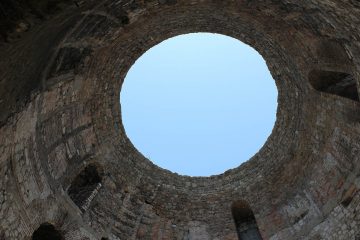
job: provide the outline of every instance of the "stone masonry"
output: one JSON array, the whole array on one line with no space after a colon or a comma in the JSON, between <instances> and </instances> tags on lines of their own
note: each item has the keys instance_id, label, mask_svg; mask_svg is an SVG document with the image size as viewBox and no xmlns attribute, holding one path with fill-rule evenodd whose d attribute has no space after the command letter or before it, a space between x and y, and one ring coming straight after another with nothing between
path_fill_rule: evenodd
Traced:
<instances>
[{"instance_id":1,"label":"stone masonry","mask_svg":"<svg viewBox=\"0 0 360 240\"><path fill-rule=\"evenodd\" d=\"M58 230L64 239L75 240L151 240L232 240L239 239L230 207L236 201L247 201L254 215L263 240L360 240L360 104L356 95L360 89L360 2L356 0L101 0L74 1L34 0L1 0L0 5L0 240L30 240L36 230L45 223ZM245 163L220 175L205 177L193 177L181 176L158 167L136 150L127 137L122 124L119 99L122 82L129 68L146 50L170 37L190 32L210 32L224 34L238 39L254 47L265 59L278 88L278 101L277 120L271 135L260 151ZM82 190L80 200L69 196L69 187ZM89 165L97 174L85 170ZM338 76L346 76L346 81ZM320 89L332 89L325 92Z\"/></svg>"}]
</instances>

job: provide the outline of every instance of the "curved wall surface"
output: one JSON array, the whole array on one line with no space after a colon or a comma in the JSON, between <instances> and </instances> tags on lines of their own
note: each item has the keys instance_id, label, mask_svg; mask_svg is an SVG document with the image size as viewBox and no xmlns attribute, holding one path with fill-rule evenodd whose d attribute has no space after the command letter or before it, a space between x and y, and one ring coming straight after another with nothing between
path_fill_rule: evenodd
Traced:
<instances>
[{"instance_id":1,"label":"curved wall surface","mask_svg":"<svg viewBox=\"0 0 360 240\"><path fill-rule=\"evenodd\" d=\"M222 240L239 239L235 215L243 219L242 213L251 213L252 222L264 240L312 239L356 240L360 238L360 105L358 99L360 75L360 4L356 1L309 0L303 1L282 0L276 1L165 0L99 1L61 1L55 4L51 1L2 1L0 8L0 239L31 239L41 226L61 234L63 239L157 239ZM162 169L154 165L134 148L125 134L120 115L119 92L125 75L137 58L154 45L170 37L193 32L210 32L224 34L238 39L254 47L265 59L278 88L278 108L276 124L270 137L261 150L247 162L220 175L200 178L181 176ZM232 205L240 201L247 208L233 211Z\"/></svg>"}]
</instances>

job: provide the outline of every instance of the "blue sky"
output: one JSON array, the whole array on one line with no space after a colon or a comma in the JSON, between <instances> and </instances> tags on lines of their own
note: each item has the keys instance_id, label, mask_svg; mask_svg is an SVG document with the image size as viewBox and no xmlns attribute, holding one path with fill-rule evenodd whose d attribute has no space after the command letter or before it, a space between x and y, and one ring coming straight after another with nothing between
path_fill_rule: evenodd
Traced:
<instances>
[{"instance_id":1,"label":"blue sky","mask_svg":"<svg viewBox=\"0 0 360 240\"><path fill-rule=\"evenodd\" d=\"M264 60L253 48L233 38L218 34L204 33L192 33L171 38L157 45L149 50L135 62L127 74L120 95L122 118L126 133L136 148L146 157L154 163L159 166L182 175L197 176L208 176L222 173L227 170L236 167L253 156L262 147L272 130L276 118L277 98L277 89Z\"/></svg>"}]
</instances>

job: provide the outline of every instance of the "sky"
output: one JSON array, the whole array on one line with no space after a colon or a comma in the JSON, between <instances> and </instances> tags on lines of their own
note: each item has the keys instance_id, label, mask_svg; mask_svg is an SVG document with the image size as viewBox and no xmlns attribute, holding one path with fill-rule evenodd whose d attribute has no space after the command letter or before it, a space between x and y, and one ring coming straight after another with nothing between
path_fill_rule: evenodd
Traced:
<instances>
[{"instance_id":1,"label":"sky","mask_svg":"<svg viewBox=\"0 0 360 240\"><path fill-rule=\"evenodd\" d=\"M150 49L140 57L130 69L126 77L120 93L120 99L123 124L127 135L137 150L159 167L175 172L181 175L196 176L209 176L219 174L236 167L248 160L259 151L271 133L275 122L277 106L277 91L275 83L268 69L264 60L256 50L238 40L224 35L208 33L193 33L178 36L164 41Z\"/></svg>"}]
</instances>

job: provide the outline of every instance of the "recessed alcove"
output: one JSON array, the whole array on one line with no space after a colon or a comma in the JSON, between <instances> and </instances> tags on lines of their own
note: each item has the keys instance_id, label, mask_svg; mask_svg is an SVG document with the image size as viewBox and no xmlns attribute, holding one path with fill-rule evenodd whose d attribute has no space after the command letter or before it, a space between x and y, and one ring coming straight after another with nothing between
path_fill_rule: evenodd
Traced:
<instances>
[{"instance_id":1,"label":"recessed alcove","mask_svg":"<svg viewBox=\"0 0 360 240\"><path fill-rule=\"evenodd\" d=\"M78 174L72 182L67 192L72 201L83 211L85 211L90 203L97 193L98 190L101 186L101 177L96 166L94 165L88 165Z\"/></svg>"},{"instance_id":2,"label":"recessed alcove","mask_svg":"<svg viewBox=\"0 0 360 240\"><path fill-rule=\"evenodd\" d=\"M48 223L44 223L40 225L38 229L35 230L32 236L32 240L64 240L64 238L62 235L52 224Z\"/></svg>"},{"instance_id":3,"label":"recessed alcove","mask_svg":"<svg viewBox=\"0 0 360 240\"><path fill-rule=\"evenodd\" d=\"M235 202L234 202L232 206L232 213L236 228L237 233L239 240L262 240L261 234L260 234L254 214L249 205L246 201L240 200Z\"/></svg>"},{"instance_id":4,"label":"recessed alcove","mask_svg":"<svg viewBox=\"0 0 360 240\"><path fill-rule=\"evenodd\" d=\"M331 71L317 70L312 70L309 74L309 80L311 84L316 90L330 94L336 95L356 101L359 101L359 97L358 93L357 84L354 76L348 73L342 72Z\"/></svg>"}]
</instances>

